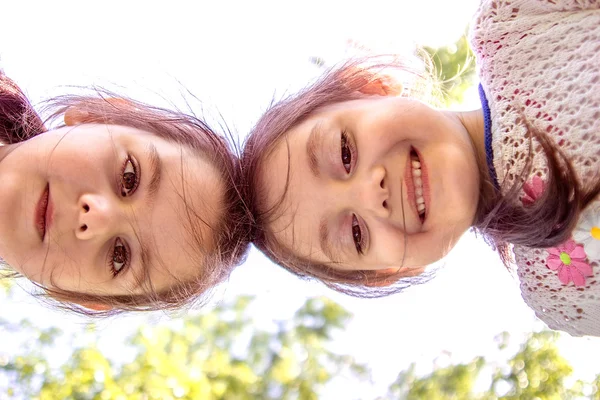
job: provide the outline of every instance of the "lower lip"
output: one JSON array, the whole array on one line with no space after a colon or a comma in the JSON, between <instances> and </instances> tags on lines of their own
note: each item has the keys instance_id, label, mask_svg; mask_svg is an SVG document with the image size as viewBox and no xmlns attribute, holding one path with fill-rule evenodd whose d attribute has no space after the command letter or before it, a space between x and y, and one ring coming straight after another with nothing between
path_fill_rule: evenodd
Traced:
<instances>
[{"instance_id":1,"label":"lower lip","mask_svg":"<svg viewBox=\"0 0 600 400\"><path fill-rule=\"evenodd\" d=\"M411 207L418 218L419 214L416 204L415 186L413 180L411 158L409 153L405 170L405 180L407 188L407 195ZM421 167L421 178L422 182L423 196L425 203L425 211L424 220L426 220L430 211L430 194L427 169L422 156L417 149L413 148L413 150L417 153Z\"/></svg>"},{"instance_id":2,"label":"lower lip","mask_svg":"<svg viewBox=\"0 0 600 400\"><path fill-rule=\"evenodd\" d=\"M52 221L52 205L50 199L49 185L47 185L39 200L36 208L35 217L35 225L38 232L42 241L44 240L47 231Z\"/></svg>"}]
</instances>

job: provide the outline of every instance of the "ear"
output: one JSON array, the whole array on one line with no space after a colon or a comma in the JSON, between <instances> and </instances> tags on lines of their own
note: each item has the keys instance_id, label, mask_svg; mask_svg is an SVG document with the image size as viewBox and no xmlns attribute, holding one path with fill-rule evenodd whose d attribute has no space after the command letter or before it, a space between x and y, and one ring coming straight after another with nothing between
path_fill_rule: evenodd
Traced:
<instances>
[{"instance_id":1,"label":"ear","mask_svg":"<svg viewBox=\"0 0 600 400\"><path fill-rule=\"evenodd\" d=\"M79 106L71 106L65 111L64 116L64 121L65 125L69 126L73 126L83 124L87 122L89 118L89 113L85 110Z\"/></svg>"},{"instance_id":2,"label":"ear","mask_svg":"<svg viewBox=\"0 0 600 400\"><path fill-rule=\"evenodd\" d=\"M376 275L385 277L389 276L389 278L379 282L370 282L366 284L366 286L373 287L382 287L389 286L393 284L402 278L412 277L420 275L426 268L420 267L415 267L413 268L391 268L376 270Z\"/></svg>"},{"instance_id":3,"label":"ear","mask_svg":"<svg viewBox=\"0 0 600 400\"><path fill-rule=\"evenodd\" d=\"M109 311L113 309L113 307L109 305L104 304L92 303L77 303L81 306L90 310L97 311Z\"/></svg>"},{"instance_id":4,"label":"ear","mask_svg":"<svg viewBox=\"0 0 600 400\"><path fill-rule=\"evenodd\" d=\"M98 122L98 118L91 114L86 110L85 103L81 103L69 107L65 112L64 117L64 123L68 126L73 126L88 123ZM91 101L103 103L107 107L123 108L127 107L131 108L135 106L130 101L120 98L103 98Z\"/></svg>"},{"instance_id":5,"label":"ear","mask_svg":"<svg viewBox=\"0 0 600 400\"><path fill-rule=\"evenodd\" d=\"M382 75L366 83L359 91L360 92L367 95L394 96L398 96L402 94L403 88L402 84L395 79L387 75Z\"/></svg>"},{"instance_id":6,"label":"ear","mask_svg":"<svg viewBox=\"0 0 600 400\"><path fill-rule=\"evenodd\" d=\"M373 287L384 287L389 286L396 282L400 278L391 278L391 276L395 276L400 270L397 268L387 268L389 269L376 270L375 273L377 276L381 276L385 278L385 277L390 276L390 279L386 279L382 281L376 282L370 282L366 283L366 286Z\"/></svg>"}]
</instances>

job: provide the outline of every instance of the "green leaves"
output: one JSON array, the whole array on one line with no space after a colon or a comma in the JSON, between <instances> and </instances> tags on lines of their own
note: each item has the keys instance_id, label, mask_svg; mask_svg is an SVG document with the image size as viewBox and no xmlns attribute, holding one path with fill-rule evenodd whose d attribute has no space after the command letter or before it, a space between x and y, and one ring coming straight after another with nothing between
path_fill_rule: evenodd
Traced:
<instances>
[{"instance_id":1,"label":"green leaves","mask_svg":"<svg viewBox=\"0 0 600 400\"><path fill-rule=\"evenodd\" d=\"M118 363L108 357L95 345L103 332L90 328L80 338L69 337L56 328L41 329L25 320L18 327L0 319L0 329L10 332L26 332L28 337L38 338L18 347L10 357L0 355L0 381L7 383L0 392L0 398L101 400L105 399L150 400L158 399L263 400L319 399L322 391L338 376L369 384L371 372L367 366L357 363L352 356L331 351L331 343L352 315L328 298L310 298L294 315L262 328L255 327L252 317L252 297L239 297L232 302L221 304L214 309L156 326L142 326L128 341L135 351L131 359ZM379 399L453 399L490 400L599 398L600 374L591 382L573 381L571 365L558 353L556 332L531 333L516 353L507 332L496 336L499 352L495 359L476 357L466 363L452 365L449 358L437 360L427 374L418 374L416 364L399 373L397 379L389 387L387 394ZM69 353L66 362L59 367L51 363L53 353L57 350ZM74 349L63 343L78 344Z\"/></svg>"},{"instance_id":2,"label":"green leaves","mask_svg":"<svg viewBox=\"0 0 600 400\"><path fill-rule=\"evenodd\" d=\"M10 377L17 390L4 393L10 398L61 399L204 399L250 400L259 399L317 399L319 391L340 371L345 369L358 378L365 376L366 368L355 363L352 357L336 354L328 350L327 343L333 336L336 329L343 327L350 315L337 304L326 298L311 299L288 321L276 321L272 330L257 330L252 326L250 297L238 297L234 302L219 305L213 310L157 327L142 327L129 341L136 350L136 356L132 362L120 366L108 359L93 344L97 340L89 340L90 345L74 349L64 349L73 353L68 362L57 371L50 368L44 357L60 332L54 329L39 332L40 340L0 368L3 375ZM36 326L23 322L22 329L37 330ZM88 334L94 336L100 334L90 330Z\"/></svg>"},{"instance_id":3,"label":"green leaves","mask_svg":"<svg viewBox=\"0 0 600 400\"><path fill-rule=\"evenodd\" d=\"M14 283L14 276L17 275L13 272L8 270L1 270L0 268L0 294L5 295L9 294Z\"/></svg>"},{"instance_id":4,"label":"green leaves","mask_svg":"<svg viewBox=\"0 0 600 400\"><path fill-rule=\"evenodd\" d=\"M500 362L487 360L478 356L468 363L434 369L430 374L423 376L416 376L414 363L407 371L401 372L396 381L390 388L387 398L426 399L436 400L449 399L489 400L501 398L507 400L549 399L596 398L600 396L597 383L588 383L577 381L570 388L567 384L573 371L567 361L559 354L556 342L559 334L549 331L530 334L517 353ZM502 333L499 338L499 350L505 351L509 337L507 333Z\"/></svg>"},{"instance_id":5,"label":"green leaves","mask_svg":"<svg viewBox=\"0 0 600 400\"><path fill-rule=\"evenodd\" d=\"M425 51L432 61L434 68L434 73L441 83L441 89L447 106L454 104L459 104L463 101L464 93L467 89L473 85L475 81L475 58L470 48L467 38L465 34L458 39L455 43L447 46L438 48L424 47Z\"/></svg>"}]
</instances>

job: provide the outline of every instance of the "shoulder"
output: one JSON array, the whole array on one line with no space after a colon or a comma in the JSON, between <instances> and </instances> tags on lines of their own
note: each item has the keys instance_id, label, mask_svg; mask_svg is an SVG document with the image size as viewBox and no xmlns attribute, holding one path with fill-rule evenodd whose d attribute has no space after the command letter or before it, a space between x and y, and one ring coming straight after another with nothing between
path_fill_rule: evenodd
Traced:
<instances>
[{"instance_id":1,"label":"shoulder","mask_svg":"<svg viewBox=\"0 0 600 400\"><path fill-rule=\"evenodd\" d=\"M517 19L523 17L546 14L557 12L580 12L591 11L600 9L600 1L596 0L482 0L475 17L476 19L483 18L492 21L508 21Z\"/></svg>"},{"instance_id":2,"label":"shoulder","mask_svg":"<svg viewBox=\"0 0 600 400\"><path fill-rule=\"evenodd\" d=\"M575 336L587 335L600 336L600 202L596 202L583 212L570 240L556 247L547 249L534 249L515 246L514 251L521 291L525 301L550 328L565 331Z\"/></svg>"},{"instance_id":3,"label":"shoulder","mask_svg":"<svg viewBox=\"0 0 600 400\"><path fill-rule=\"evenodd\" d=\"M597 171L600 157L600 116L600 52L596 50L600 39L600 11L584 17L578 13L566 15L557 20L544 15L526 24L499 23L489 28L478 31L472 38L477 60L479 76L489 104L491 124L494 165L500 184L506 176L520 172L530 151L529 128L546 133L577 163L576 168L586 174L585 169ZM540 156L534 159L535 173L544 174L544 159Z\"/></svg>"},{"instance_id":4,"label":"shoulder","mask_svg":"<svg viewBox=\"0 0 600 400\"><path fill-rule=\"evenodd\" d=\"M563 34L575 25L584 30L594 26L594 17L599 17L600 7L600 0L482 0L472 20L469 35L473 49L477 55L494 44L514 44L521 43L523 37L529 33L538 34L544 34L550 31ZM573 33L567 33L568 37Z\"/></svg>"}]
</instances>

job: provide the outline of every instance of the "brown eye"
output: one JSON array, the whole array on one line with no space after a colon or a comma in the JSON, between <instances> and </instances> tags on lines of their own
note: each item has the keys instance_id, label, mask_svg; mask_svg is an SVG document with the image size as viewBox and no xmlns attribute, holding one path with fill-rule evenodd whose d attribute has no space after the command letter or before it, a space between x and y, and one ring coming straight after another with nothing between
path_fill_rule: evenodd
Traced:
<instances>
[{"instance_id":1,"label":"brown eye","mask_svg":"<svg viewBox=\"0 0 600 400\"><path fill-rule=\"evenodd\" d=\"M109 263L109 267L113 275L113 276L117 276L123 269L127 265L129 257L127 248L126 247L119 237L117 238L114 245L112 256Z\"/></svg>"},{"instance_id":2,"label":"brown eye","mask_svg":"<svg viewBox=\"0 0 600 400\"><path fill-rule=\"evenodd\" d=\"M342 132L341 137L341 158L344 168L348 174L349 172L350 174L352 158L352 153L350 148L348 144L347 135L345 132Z\"/></svg>"},{"instance_id":3,"label":"brown eye","mask_svg":"<svg viewBox=\"0 0 600 400\"><path fill-rule=\"evenodd\" d=\"M355 215L353 215L352 222L352 234L354 242L356 249L359 254L363 254L362 234L360 226L357 219Z\"/></svg>"},{"instance_id":4,"label":"brown eye","mask_svg":"<svg viewBox=\"0 0 600 400\"><path fill-rule=\"evenodd\" d=\"M121 179L121 184L122 188L121 193L123 197L131 195L137 188L139 181L135 166L130 158L128 158L125 164Z\"/></svg>"}]
</instances>

